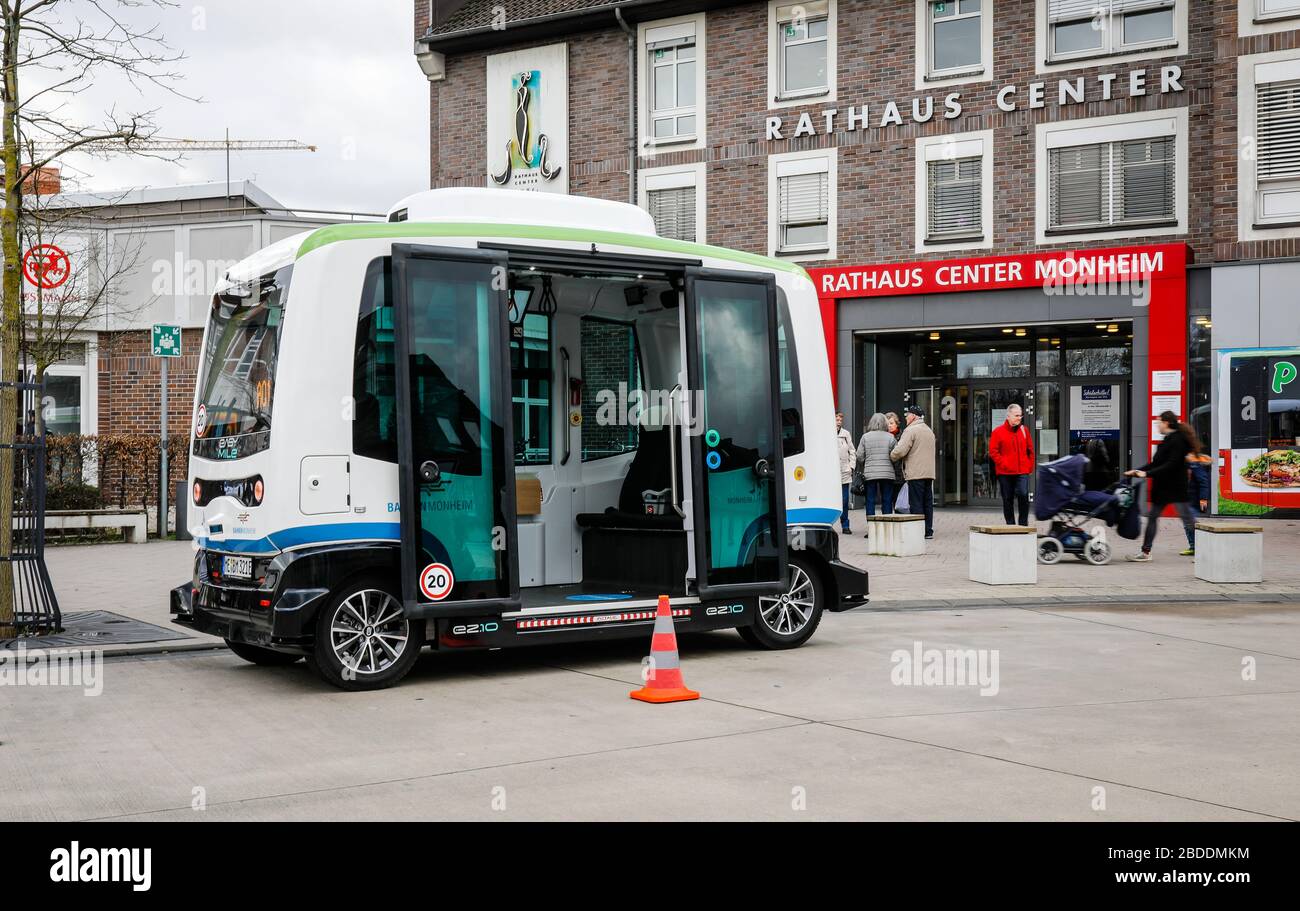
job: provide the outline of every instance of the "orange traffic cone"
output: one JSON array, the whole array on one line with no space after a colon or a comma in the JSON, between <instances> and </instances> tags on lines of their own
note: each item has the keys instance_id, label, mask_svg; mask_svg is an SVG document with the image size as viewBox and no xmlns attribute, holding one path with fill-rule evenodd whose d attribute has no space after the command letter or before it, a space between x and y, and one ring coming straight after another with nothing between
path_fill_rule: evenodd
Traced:
<instances>
[{"instance_id":1,"label":"orange traffic cone","mask_svg":"<svg viewBox=\"0 0 1300 911\"><path fill-rule=\"evenodd\" d=\"M654 703L663 703L699 699L699 693L685 688L682 676L669 597L663 594L659 597L651 648L651 662L646 684L642 689L629 693L632 699Z\"/></svg>"}]
</instances>

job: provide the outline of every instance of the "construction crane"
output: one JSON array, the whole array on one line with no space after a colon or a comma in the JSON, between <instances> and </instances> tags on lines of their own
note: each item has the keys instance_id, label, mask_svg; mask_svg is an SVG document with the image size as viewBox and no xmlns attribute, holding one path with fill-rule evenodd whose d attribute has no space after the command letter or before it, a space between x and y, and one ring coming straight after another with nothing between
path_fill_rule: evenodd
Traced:
<instances>
[{"instance_id":1,"label":"construction crane","mask_svg":"<svg viewBox=\"0 0 1300 911\"><path fill-rule=\"evenodd\" d=\"M130 152L155 152L183 154L189 152L224 152L226 156L226 196L230 197L231 183L230 156L232 151L300 151L317 152L317 146L303 143L293 140L232 140L227 129L226 138L213 140L152 137L135 140L126 140L116 138L87 143L76 148L73 152L95 154ZM58 153L66 144L36 141L27 147L36 156Z\"/></svg>"}]
</instances>

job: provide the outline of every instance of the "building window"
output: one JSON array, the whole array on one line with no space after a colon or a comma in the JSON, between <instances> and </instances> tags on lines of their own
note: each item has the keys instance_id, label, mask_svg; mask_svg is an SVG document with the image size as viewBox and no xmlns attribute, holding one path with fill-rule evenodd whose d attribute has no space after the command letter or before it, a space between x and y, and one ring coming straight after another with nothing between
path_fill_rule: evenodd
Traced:
<instances>
[{"instance_id":1,"label":"building window","mask_svg":"<svg viewBox=\"0 0 1300 911\"><path fill-rule=\"evenodd\" d=\"M775 83L774 100L780 101L821 96L830 93L834 50L833 8L829 0L810 0L806 3L774 5Z\"/></svg>"},{"instance_id":2,"label":"building window","mask_svg":"<svg viewBox=\"0 0 1300 911\"><path fill-rule=\"evenodd\" d=\"M1063 237L1085 239L1101 231L1116 236L1169 236L1187 231L1188 109L1179 108L1159 113L1138 113L1038 125L1037 180L1038 243L1059 242Z\"/></svg>"},{"instance_id":3,"label":"building window","mask_svg":"<svg viewBox=\"0 0 1300 911\"><path fill-rule=\"evenodd\" d=\"M1282 19L1300 17L1300 0L1253 0L1255 7L1254 18L1261 20Z\"/></svg>"},{"instance_id":4,"label":"building window","mask_svg":"<svg viewBox=\"0 0 1300 911\"><path fill-rule=\"evenodd\" d=\"M927 236L929 240L982 236L982 157L970 157L946 161L941 160L928 162L928 215Z\"/></svg>"},{"instance_id":5,"label":"building window","mask_svg":"<svg viewBox=\"0 0 1300 911\"><path fill-rule=\"evenodd\" d=\"M1050 155L1050 228L1094 228L1125 224L1170 223L1174 218L1176 166L1173 136L1052 149Z\"/></svg>"},{"instance_id":6,"label":"building window","mask_svg":"<svg viewBox=\"0 0 1300 911\"><path fill-rule=\"evenodd\" d=\"M1178 4L1181 0L1047 0L1048 56L1051 61L1068 61L1073 59L1134 53L1173 46L1179 42Z\"/></svg>"},{"instance_id":7,"label":"building window","mask_svg":"<svg viewBox=\"0 0 1300 911\"><path fill-rule=\"evenodd\" d=\"M587 462L635 451L639 443L639 428L626 422L614 423L600 420L601 404L612 396L619 401L634 401L633 392L638 400L642 386L636 332L631 324L584 316L580 323L582 390L581 460Z\"/></svg>"},{"instance_id":8,"label":"building window","mask_svg":"<svg viewBox=\"0 0 1300 911\"><path fill-rule=\"evenodd\" d=\"M642 50L637 70L640 84L639 127L643 147L651 154L656 147L669 146L675 149L701 147L704 139L705 71L704 14L640 25L637 29Z\"/></svg>"},{"instance_id":9,"label":"building window","mask_svg":"<svg viewBox=\"0 0 1300 911\"><path fill-rule=\"evenodd\" d=\"M928 3L929 21L930 72L934 75L978 69L982 62L982 0L932 0Z\"/></svg>"},{"instance_id":10,"label":"building window","mask_svg":"<svg viewBox=\"0 0 1300 911\"><path fill-rule=\"evenodd\" d=\"M688 186L647 191L647 208L654 221L657 233L662 237L692 242L696 240L696 188L692 185Z\"/></svg>"},{"instance_id":11,"label":"building window","mask_svg":"<svg viewBox=\"0 0 1300 911\"><path fill-rule=\"evenodd\" d=\"M835 156L832 149L775 156L770 159L769 212L771 253L809 259L834 259L835 215Z\"/></svg>"},{"instance_id":12,"label":"building window","mask_svg":"<svg viewBox=\"0 0 1300 911\"><path fill-rule=\"evenodd\" d=\"M652 80L651 88L652 98L651 114L653 135L656 140L694 139L696 122L695 100L696 52L693 39L650 47Z\"/></svg>"},{"instance_id":13,"label":"building window","mask_svg":"<svg viewBox=\"0 0 1300 911\"><path fill-rule=\"evenodd\" d=\"M1241 151L1237 201L1238 215L1238 235L1241 242L1300 237L1300 50L1292 49L1238 57L1238 147Z\"/></svg>"},{"instance_id":14,"label":"building window","mask_svg":"<svg viewBox=\"0 0 1300 911\"><path fill-rule=\"evenodd\" d=\"M705 207L704 170L703 162L691 165L642 170L639 177L640 203L653 218L657 234L662 237L692 242L704 242Z\"/></svg>"},{"instance_id":15,"label":"building window","mask_svg":"<svg viewBox=\"0 0 1300 911\"><path fill-rule=\"evenodd\" d=\"M1258 84L1256 88L1256 222L1263 227L1271 223L1292 223L1300 219L1300 78Z\"/></svg>"},{"instance_id":16,"label":"building window","mask_svg":"<svg viewBox=\"0 0 1300 911\"><path fill-rule=\"evenodd\" d=\"M917 252L946 248L990 247L992 239L992 130L977 133L924 137L917 140Z\"/></svg>"}]
</instances>

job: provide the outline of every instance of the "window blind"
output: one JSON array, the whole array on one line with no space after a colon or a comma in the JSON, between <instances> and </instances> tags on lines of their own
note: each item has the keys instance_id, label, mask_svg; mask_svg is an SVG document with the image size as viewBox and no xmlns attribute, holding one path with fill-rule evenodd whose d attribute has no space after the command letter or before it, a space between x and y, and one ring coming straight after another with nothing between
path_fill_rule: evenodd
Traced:
<instances>
[{"instance_id":1,"label":"window blind","mask_svg":"<svg viewBox=\"0 0 1300 911\"><path fill-rule=\"evenodd\" d=\"M929 163L928 214L928 237L932 239L946 237L982 234L982 157L971 157L949 161L933 161Z\"/></svg>"},{"instance_id":2,"label":"window blind","mask_svg":"<svg viewBox=\"0 0 1300 911\"><path fill-rule=\"evenodd\" d=\"M825 223L829 221L829 175L825 172L780 176L780 217L782 225L793 225Z\"/></svg>"},{"instance_id":3,"label":"window blind","mask_svg":"<svg viewBox=\"0 0 1300 911\"><path fill-rule=\"evenodd\" d=\"M1300 179L1300 80L1288 80L1257 85L1256 162L1258 180Z\"/></svg>"},{"instance_id":4,"label":"window blind","mask_svg":"<svg viewBox=\"0 0 1300 911\"><path fill-rule=\"evenodd\" d=\"M653 219L659 236L674 239L694 242L696 238L696 188L691 186L677 188L647 191L647 208Z\"/></svg>"}]
</instances>

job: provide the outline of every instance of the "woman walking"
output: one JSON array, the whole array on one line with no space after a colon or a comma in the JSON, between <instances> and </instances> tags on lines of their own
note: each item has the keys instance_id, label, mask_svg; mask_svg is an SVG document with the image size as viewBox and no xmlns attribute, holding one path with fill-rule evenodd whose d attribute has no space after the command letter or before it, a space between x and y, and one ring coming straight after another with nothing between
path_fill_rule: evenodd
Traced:
<instances>
[{"instance_id":1,"label":"woman walking","mask_svg":"<svg viewBox=\"0 0 1300 911\"><path fill-rule=\"evenodd\" d=\"M867 428L857 447L857 457L866 486L866 517L875 516L875 506L878 500L883 515L892 514L895 491L895 465L888 457L896 442L894 435L888 431L888 420L884 414L874 413L868 423Z\"/></svg>"},{"instance_id":2,"label":"woman walking","mask_svg":"<svg viewBox=\"0 0 1300 911\"><path fill-rule=\"evenodd\" d=\"M1165 411L1160 416L1160 430L1164 435L1151 462L1141 468L1128 471L1125 475L1151 479L1153 487L1141 552L1125 558L1132 562L1150 562L1152 545L1158 529L1159 517L1167 506L1174 506L1186 530L1190 531L1195 526L1188 503L1189 492L1187 456L1199 453L1199 444L1192 427L1181 423L1173 412Z\"/></svg>"}]
</instances>

